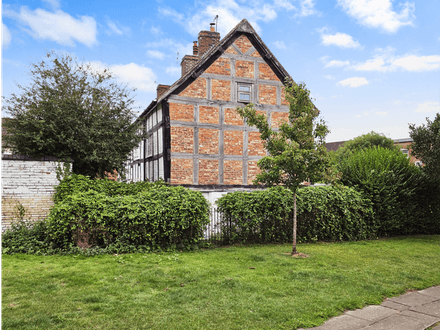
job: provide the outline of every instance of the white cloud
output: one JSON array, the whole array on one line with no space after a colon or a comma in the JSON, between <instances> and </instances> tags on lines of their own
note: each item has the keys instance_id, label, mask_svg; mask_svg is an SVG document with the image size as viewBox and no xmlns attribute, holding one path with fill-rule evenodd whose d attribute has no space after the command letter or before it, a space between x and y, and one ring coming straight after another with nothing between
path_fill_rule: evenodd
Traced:
<instances>
[{"instance_id":1,"label":"white cloud","mask_svg":"<svg viewBox=\"0 0 440 330\"><path fill-rule=\"evenodd\" d=\"M163 59L165 56L166 55L162 52L155 50L148 50L147 52L147 56L152 57L158 59Z\"/></svg>"},{"instance_id":2,"label":"white cloud","mask_svg":"<svg viewBox=\"0 0 440 330\"><path fill-rule=\"evenodd\" d=\"M396 100L392 103L395 105L401 105L404 103L400 100Z\"/></svg>"},{"instance_id":3,"label":"white cloud","mask_svg":"<svg viewBox=\"0 0 440 330\"><path fill-rule=\"evenodd\" d=\"M341 61L337 60L334 60L327 62L325 66L326 67L340 67L349 65L351 63L348 61Z\"/></svg>"},{"instance_id":4,"label":"white cloud","mask_svg":"<svg viewBox=\"0 0 440 330\"><path fill-rule=\"evenodd\" d=\"M289 11L290 10L296 9L296 7L292 5L290 1L288 0L275 0L274 2L275 6L281 8L285 9Z\"/></svg>"},{"instance_id":5,"label":"white cloud","mask_svg":"<svg viewBox=\"0 0 440 330\"><path fill-rule=\"evenodd\" d=\"M171 19L182 26L188 32L193 35L197 35L200 31L209 29L209 25L217 14L219 18L218 23L218 31L223 37L242 20L243 16L245 16L258 33L262 32L258 22L268 22L277 18L277 12L287 11L295 9L290 0L275 0L272 4L257 2L246 2L238 0L215 0L211 2L205 2L198 11L191 14L182 14L171 8L159 7L159 13L164 16ZM301 0L301 13L305 16L315 13L312 0Z\"/></svg>"},{"instance_id":6,"label":"white cloud","mask_svg":"<svg viewBox=\"0 0 440 330\"><path fill-rule=\"evenodd\" d=\"M173 76L179 76L181 73L181 68L179 67L170 67L166 68L166 73Z\"/></svg>"},{"instance_id":7,"label":"white cloud","mask_svg":"<svg viewBox=\"0 0 440 330\"><path fill-rule=\"evenodd\" d=\"M314 0L300 0L301 9L300 14L300 16L308 16L316 14L318 14L318 13L314 8Z\"/></svg>"},{"instance_id":8,"label":"white cloud","mask_svg":"<svg viewBox=\"0 0 440 330\"><path fill-rule=\"evenodd\" d=\"M86 16L82 16L75 18L60 10L53 12L49 12L42 9L38 9L31 11L27 6L22 6L19 13L9 10L4 10L4 15L15 19L29 28L24 30L36 39L46 39L54 41L62 45L74 45L76 41L84 44L90 47L96 43L97 29L96 21L92 17Z\"/></svg>"},{"instance_id":9,"label":"white cloud","mask_svg":"<svg viewBox=\"0 0 440 330\"><path fill-rule=\"evenodd\" d=\"M399 69L415 72L428 71L436 70L440 68L440 55L419 56L415 55L393 56L387 50L385 52L377 55L372 59L370 59L363 63L356 64L351 68L357 71L373 71L388 72L395 71Z\"/></svg>"},{"instance_id":10,"label":"white cloud","mask_svg":"<svg viewBox=\"0 0 440 330\"><path fill-rule=\"evenodd\" d=\"M399 13L393 10L392 0L338 0L338 3L346 13L358 20L359 23L368 27L379 28L389 33L394 33L401 27L407 25L413 25L413 21L415 17L413 13L415 9L414 3L407 2L399 5L402 7Z\"/></svg>"},{"instance_id":11,"label":"white cloud","mask_svg":"<svg viewBox=\"0 0 440 330\"><path fill-rule=\"evenodd\" d=\"M160 40L160 41L147 43L146 46L148 48L165 48L167 51L167 53L172 53L172 55L177 57L177 53L179 53L179 59L181 59L184 55L193 53L193 43L189 43L185 45L181 43L173 41L173 40L165 38L165 39Z\"/></svg>"},{"instance_id":12,"label":"white cloud","mask_svg":"<svg viewBox=\"0 0 440 330\"><path fill-rule=\"evenodd\" d=\"M43 0L43 2L45 2L50 5L50 7L54 10L56 10L60 8L60 0Z\"/></svg>"},{"instance_id":13,"label":"white cloud","mask_svg":"<svg viewBox=\"0 0 440 330\"><path fill-rule=\"evenodd\" d=\"M124 26L117 22L115 22L111 21L113 20L107 19L107 25L109 29L106 33L109 35L111 35L115 34L120 35L129 34L131 30L130 29L129 27Z\"/></svg>"},{"instance_id":14,"label":"white cloud","mask_svg":"<svg viewBox=\"0 0 440 330\"><path fill-rule=\"evenodd\" d=\"M156 91L156 76L152 70L152 69L134 63L124 64L118 64L108 65L98 61L93 62L89 62L92 67L96 70L102 71L103 69L108 68L115 76L117 80L141 91L147 92L151 92Z\"/></svg>"},{"instance_id":15,"label":"white cloud","mask_svg":"<svg viewBox=\"0 0 440 330\"><path fill-rule=\"evenodd\" d=\"M359 87L365 85L369 84L368 83L367 79L363 77L352 77L338 82L337 84L342 86L345 87L347 86L350 87L354 88Z\"/></svg>"},{"instance_id":16,"label":"white cloud","mask_svg":"<svg viewBox=\"0 0 440 330\"><path fill-rule=\"evenodd\" d=\"M440 112L440 102L431 102L427 101L427 102L419 104L415 112L421 113Z\"/></svg>"},{"instance_id":17,"label":"white cloud","mask_svg":"<svg viewBox=\"0 0 440 330\"><path fill-rule=\"evenodd\" d=\"M281 49L286 49L286 47L283 41L277 41L272 44L274 44L276 48Z\"/></svg>"},{"instance_id":18,"label":"white cloud","mask_svg":"<svg viewBox=\"0 0 440 330\"><path fill-rule=\"evenodd\" d=\"M2 46L6 47L10 44L11 40L11 35L9 29L7 27L3 22L2 25Z\"/></svg>"},{"instance_id":19,"label":"white cloud","mask_svg":"<svg viewBox=\"0 0 440 330\"><path fill-rule=\"evenodd\" d=\"M389 113L387 112L382 111L379 111L375 112L377 115L381 116L385 116Z\"/></svg>"},{"instance_id":20,"label":"white cloud","mask_svg":"<svg viewBox=\"0 0 440 330\"><path fill-rule=\"evenodd\" d=\"M337 33L333 35L325 34L321 35L322 40L322 44L327 46L331 45L335 45L344 48L357 48L361 47L359 43L360 42L355 41L350 35L343 33Z\"/></svg>"},{"instance_id":21,"label":"white cloud","mask_svg":"<svg viewBox=\"0 0 440 330\"><path fill-rule=\"evenodd\" d=\"M162 33L162 32L160 28L161 27L156 27L152 26L150 29L150 32L156 35L158 35Z\"/></svg>"},{"instance_id":22,"label":"white cloud","mask_svg":"<svg viewBox=\"0 0 440 330\"><path fill-rule=\"evenodd\" d=\"M335 78L334 77L330 75L326 75L325 78L330 80L334 80Z\"/></svg>"}]
</instances>

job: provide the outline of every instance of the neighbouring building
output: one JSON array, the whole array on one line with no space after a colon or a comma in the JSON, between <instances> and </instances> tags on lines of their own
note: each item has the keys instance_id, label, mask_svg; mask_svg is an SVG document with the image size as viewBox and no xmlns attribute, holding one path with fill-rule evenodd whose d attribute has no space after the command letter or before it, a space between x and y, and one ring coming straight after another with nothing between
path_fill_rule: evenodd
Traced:
<instances>
[{"instance_id":1,"label":"neighbouring building","mask_svg":"<svg viewBox=\"0 0 440 330\"><path fill-rule=\"evenodd\" d=\"M133 153L127 167L129 181L155 180L161 178L173 185L183 185L193 189L201 190L210 201L220 194L236 189L254 189L252 182L259 170L256 162L267 154L257 129L248 126L234 109L252 102L260 114L264 114L272 127L277 128L283 120L287 121L289 108L284 96L283 82L291 78L245 18L221 40L212 23L209 31L201 31L193 47L193 54L184 56L181 63L182 77L172 85L157 85L157 96L139 117L148 136Z\"/></svg>"}]
</instances>

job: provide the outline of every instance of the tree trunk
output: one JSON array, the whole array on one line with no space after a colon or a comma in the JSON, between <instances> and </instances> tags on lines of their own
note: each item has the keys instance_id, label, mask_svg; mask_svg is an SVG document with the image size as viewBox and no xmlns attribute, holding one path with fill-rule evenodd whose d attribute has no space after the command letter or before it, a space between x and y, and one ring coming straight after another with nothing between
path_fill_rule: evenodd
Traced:
<instances>
[{"instance_id":1,"label":"tree trunk","mask_svg":"<svg viewBox=\"0 0 440 330\"><path fill-rule=\"evenodd\" d=\"M293 197L294 206L293 225L293 241L292 252L291 254L293 255L297 253L296 244L296 240L297 222L297 215L296 196L296 192L294 192Z\"/></svg>"}]
</instances>

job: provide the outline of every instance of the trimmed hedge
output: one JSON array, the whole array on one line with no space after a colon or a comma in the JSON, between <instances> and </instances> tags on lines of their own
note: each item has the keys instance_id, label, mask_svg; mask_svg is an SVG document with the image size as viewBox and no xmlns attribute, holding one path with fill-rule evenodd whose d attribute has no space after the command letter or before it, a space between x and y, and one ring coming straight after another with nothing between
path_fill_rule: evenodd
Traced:
<instances>
[{"instance_id":1,"label":"trimmed hedge","mask_svg":"<svg viewBox=\"0 0 440 330\"><path fill-rule=\"evenodd\" d=\"M347 241L373 238L377 236L378 227L374 220L371 203L355 190L347 187L324 186L299 189L297 194L298 222L297 239L304 242L317 240L332 241ZM223 213L222 228L222 239L224 243L275 243L292 242L293 194L285 188L279 186L265 190L250 192L236 192L225 195L217 201L219 211Z\"/></svg>"},{"instance_id":2,"label":"trimmed hedge","mask_svg":"<svg viewBox=\"0 0 440 330\"><path fill-rule=\"evenodd\" d=\"M115 196L109 196L102 192L92 190L66 195L53 207L48 218L48 227L50 238L56 247L67 248L73 244L83 247L104 247L114 244L120 244L154 250L168 248L189 248L199 242L203 236L203 229L209 221L209 206L202 194L182 187L173 187L162 184L150 184L147 189L143 189L140 193Z\"/></svg>"}]
</instances>

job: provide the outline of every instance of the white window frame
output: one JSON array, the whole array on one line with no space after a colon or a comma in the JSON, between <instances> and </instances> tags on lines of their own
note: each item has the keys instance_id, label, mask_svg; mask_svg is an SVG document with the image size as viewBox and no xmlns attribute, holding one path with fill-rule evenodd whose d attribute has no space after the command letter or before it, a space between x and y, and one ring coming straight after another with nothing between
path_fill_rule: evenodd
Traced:
<instances>
[{"instance_id":1,"label":"white window frame","mask_svg":"<svg viewBox=\"0 0 440 330\"><path fill-rule=\"evenodd\" d=\"M248 83L244 83L238 82L237 85L237 102L246 103L251 103L253 99L253 84ZM240 95L249 95L249 100L245 100L240 98ZM241 87L246 88L246 87L249 88L249 91L241 90L240 89Z\"/></svg>"}]
</instances>

